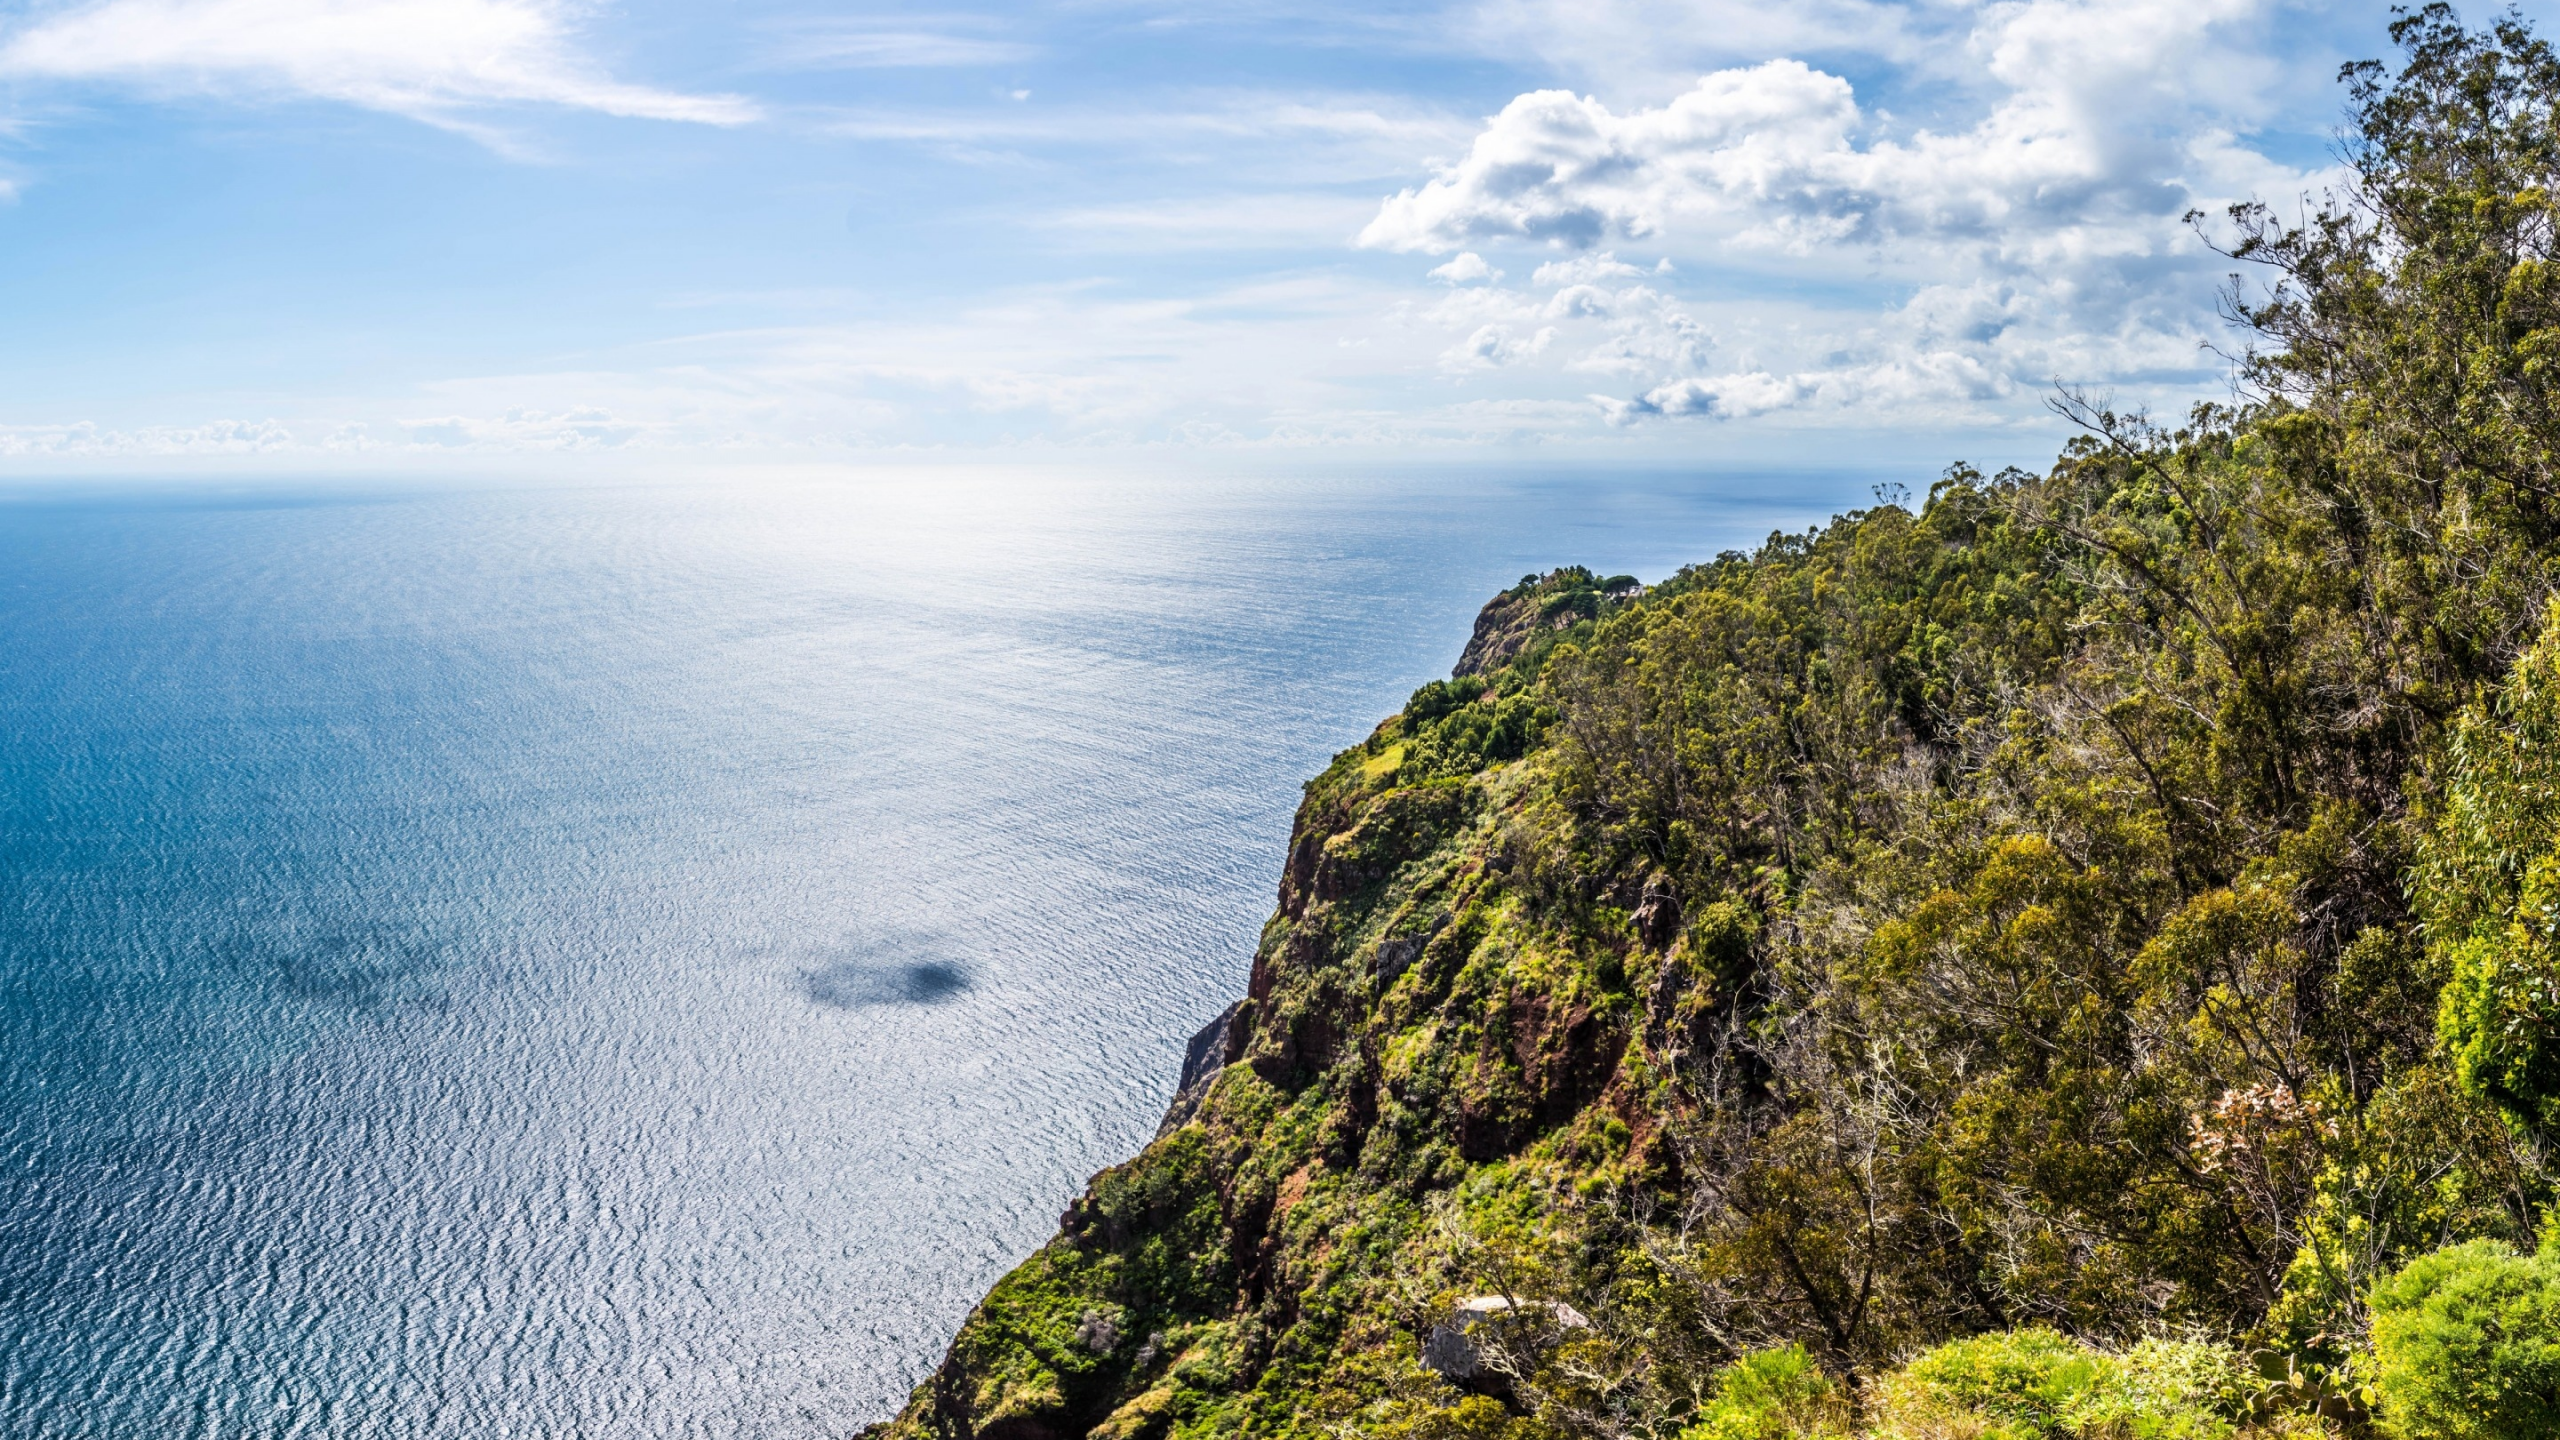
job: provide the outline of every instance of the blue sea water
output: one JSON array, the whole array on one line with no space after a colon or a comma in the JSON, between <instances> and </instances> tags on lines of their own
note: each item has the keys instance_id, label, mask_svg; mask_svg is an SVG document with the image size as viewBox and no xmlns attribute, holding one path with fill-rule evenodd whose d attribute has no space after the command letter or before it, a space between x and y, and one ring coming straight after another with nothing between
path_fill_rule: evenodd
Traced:
<instances>
[{"instance_id":1,"label":"blue sea water","mask_svg":"<svg viewBox=\"0 0 2560 1440\"><path fill-rule=\"evenodd\" d=\"M892 1411L987 1285L1042 1239L1090 1172L1144 1143L1171 1088L1184 1039L1242 987L1302 779L1454 658L1480 600L1527 571L1571 561L1648 577L1865 499L1867 476L1135 480L960 472L657 486L79 485L0 493L0 1434L12 1437L836 1437Z\"/></svg>"}]
</instances>

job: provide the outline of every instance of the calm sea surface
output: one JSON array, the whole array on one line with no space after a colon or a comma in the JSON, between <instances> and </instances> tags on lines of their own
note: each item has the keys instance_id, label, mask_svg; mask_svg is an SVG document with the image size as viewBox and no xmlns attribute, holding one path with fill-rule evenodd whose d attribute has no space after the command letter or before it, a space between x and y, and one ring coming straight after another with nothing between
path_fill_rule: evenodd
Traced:
<instances>
[{"instance_id":1,"label":"calm sea surface","mask_svg":"<svg viewBox=\"0 0 2560 1440\"><path fill-rule=\"evenodd\" d=\"M1479 601L1528 570L1571 561L1648 577L1866 497L1860 477L1151 483L943 474L821 483L606 489L90 486L0 493L0 1434L12 1437L822 1437L891 1412L986 1285L1043 1238L1086 1177L1150 1135L1191 1031L1241 989L1302 779L1455 657Z\"/></svg>"}]
</instances>

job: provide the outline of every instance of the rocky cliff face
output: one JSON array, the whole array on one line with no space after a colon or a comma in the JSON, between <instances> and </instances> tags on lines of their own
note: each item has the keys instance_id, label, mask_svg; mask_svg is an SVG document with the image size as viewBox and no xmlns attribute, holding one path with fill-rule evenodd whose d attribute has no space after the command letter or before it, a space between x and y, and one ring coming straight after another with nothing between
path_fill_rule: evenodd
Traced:
<instances>
[{"instance_id":1,"label":"rocky cliff face","mask_svg":"<svg viewBox=\"0 0 2560 1440\"><path fill-rule=\"evenodd\" d=\"M1614 602L1638 597L1644 588L1631 576L1597 578L1582 569L1567 569L1543 577L1526 576L1519 585L1495 597L1481 609L1468 642L1452 672L1453 678L1493 674L1521 659L1535 642L1595 618Z\"/></svg>"},{"instance_id":2,"label":"rocky cliff face","mask_svg":"<svg viewBox=\"0 0 2560 1440\"><path fill-rule=\"evenodd\" d=\"M1715 1420L1719 1366L1794 1374L1850 1415L1924 1349L1992 1331L2041 1354L2063 1333L2113 1355L2168 1329L2275 1356L2286 1375L2335 1377L2363 1334L2362 1296L2420 1249L2477 1237L2528 1246L2558 1180L2436 1042L2442 961L2409 908L2447 716L2500 664L2476 648L2427 648L2435 620L2377 623L2361 510L2334 503L2332 470L2287 471L2298 429L2168 437L2154 454L2080 446L2048 475L1951 473L1918 515L1890 505L1683 571L1647 593L1573 569L1526 582L1488 604L1462 661L1307 785L1245 1000L1199 1043L1163 1134L1069 1205L1056 1237L994 1288L887 1433L944 1440L1185 1440L1214 1436L1547 1440L1797 1433ZM2533 551L2518 610L2540 606L2554 562Z\"/></svg>"},{"instance_id":3,"label":"rocky cliff face","mask_svg":"<svg viewBox=\"0 0 2560 1440\"><path fill-rule=\"evenodd\" d=\"M1696 980L1641 936L1669 933L1661 903L1609 944L1558 944L1529 920L1520 893L1529 864L1513 832L1535 793L1522 758L1488 765L1399 714L1308 784L1246 997L1197 1039L1163 1131L1141 1156L1098 1176L1063 1215L1057 1237L1001 1282L967 1321L944 1362L884 1433L955 1440L1042 1440L1297 1430L1323 1394L1433 1377L1418 1364L1435 1322L1430 1198L1535 1144L1639 1164L1649 1143L1643 1066L1626 1061L1696 1008ZM1514 668L1536 639L1565 635L1618 601L1582 571L1567 571L1510 591L1487 606L1461 671L1485 682L1481 695L1438 717L1439 731L1491 716L1528 678Z\"/></svg>"}]
</instances>

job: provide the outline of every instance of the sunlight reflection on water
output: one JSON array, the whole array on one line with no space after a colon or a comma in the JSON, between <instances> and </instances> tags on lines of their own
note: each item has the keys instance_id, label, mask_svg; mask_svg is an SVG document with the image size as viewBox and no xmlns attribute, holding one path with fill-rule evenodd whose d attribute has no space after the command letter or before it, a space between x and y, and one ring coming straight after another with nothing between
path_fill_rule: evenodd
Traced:
<instances>
[{"instance_id":1,"label":"sunlight reflection on water","mask_svg":"<svg viewBox=\"0 0 2560 1440\"><path fill-rule=\"evenodd\" d=\"M59 489L0 501L0 1419L9 1436L836 1436L893 1408L990 1280L1042 1238L1087 1175L1149 1134L1192 1029L1240 989L1302 778L1455 656L1477 602L1526 570L1568 560L1651 575L1863 495L1863 478L1620 481L1592 486L1436 480L1168 484L942 474L921 479L628 489L187 492Z\"/></svg>"}]
</instances>

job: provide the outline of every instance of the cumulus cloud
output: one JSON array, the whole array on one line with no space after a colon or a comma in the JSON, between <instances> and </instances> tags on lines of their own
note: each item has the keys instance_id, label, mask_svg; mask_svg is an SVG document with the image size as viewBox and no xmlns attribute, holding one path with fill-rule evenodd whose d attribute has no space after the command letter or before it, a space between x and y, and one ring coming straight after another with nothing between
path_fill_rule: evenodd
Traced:
<instances>
[{"instance_id":1,"label":"cumulus cloud","mask_svg":"<svg viewBox=\"0 0 2560 1440\"><path fill-rule=\"evenodd\" d=\"M1541 264L1531 275L1531 284L1538 286L1565 286L1589 284L1604 279L1637 277L1647 274L1646 270L1618 260L1613 252L1603 251L1593 255L1578 255L1569 259ZM1657 264L1653 273L1669 274L1672 268L1667 257Z\"/></svg>"},{"instance_id":2,"label":"cumulus cloud","mask_svg":"<svg viewBox=\"0 0 2560 1440\"><path fill-rule=\"evenodd\" d=\"M1527 336L1515 335L1509 326L1487 324L1480 327L1464 341L1444 352L1441 358L1443 368L1455 371L1493 369L1541 354L1554 340L1557 333L1553 326L1541 327Z\"/></svg>"},{"instance_id":3,"label":"cumulus cloud","mask_svg":"<svg viewBox=\"0 0 2560 1440\"><path fill-rule=\"evenodd\" d=\"M754 119L754 107L738 97L681 93L613 80L578 52L567 6L557 0L106 0L45 18L0 41L0 74L17 77L119 83L163 91L301 95L381 110L470 130L469 112L496 105L534 103L584 109L618 116L729 125Z\"/></svg>"},{"instance_id":4,"label":"cumulus cloud","mask_svg":"<svg viewBox=\"0 0 2560 1440\"><path fill-rule=\"evenodd\" d=\"M1465 337L1440 353L1439 369L1460 374L1509 367L1553 353L1564 370L1637 376L1692 373L1704 365L1714 347L1706 329L1677 298L1645 285L1611 286L1584 283L1562 286L1545 295L1489 283L1452 291L1413 317L1427 325Z\"/></svg>"},{"instance_id":5,"label":"cumulus cloud","mask_svg":"<svg viewBox=\"0 0 2560 1440\"><path fill-rule=\"evenodd\" d=\"M1962 74L1979 96L1969 119L1936 128L1911 126L1865 104L1848 79L1787 56L1709 72L1660 105L1619 107L1562 89L1523 93L1490 118L1460 157L1382 202L1358 242L1396 252L1497 254L1504 245L1566 252L1531 274L1555 318L1653 317L1596 348L1559 347L1562 368L1614 372L1652 383L1605 408L1611 420L1680 415L1733 419L1818 407L1948 407L1977 419L2052 382L2198 370L2214 330L2212 256L2183 228L2183 213L2255 194L2279 198L2316 187L2323 178L2273 161L2242 142L2276 92L2267 55L2242 42L2272 14L2272 0L2030 0L1962 8L1971 21L1959 44L1910 53L1945 78ZM1603 245L1641 243L1723 271L1729 374L1696 374L1711 346L1705 330L1649 287L1609 287L1645 273ZM1785 275L1840 294L1774 299L1750 293ZM1916 41L1918 26L1889 27L1897 46ZM1535 18L1549 7L1521 4L1510 13Z\"/></svg>"},{"instance_id":6,"label":"cumulus cloud","mask_svg":"<svg viewBox=\"0 0 2560 1440\"><path fill-rule=\"evenodd\" d=\"M1630 423L1637 417L1647 415L1696 415L1729 419L1756 415L1801 404L1818 385L1808 377L1781 377L1762 372L1722 376L1712 380L1686 379L1657 387L1632 400L1595 396L1613 423Z\"/></svg>"},{"instance_id":7,"label":"cumulus cloud","mask_svg":"<svg viewBox=\"0 0 2560 1440\"><path fill-rule=\"evenodd\" d=\"M1818 404L1836 407L1870 406L1902 411L1921 406L1945 407L1999 399L2013 392L2013 382L1977 357L1948 350L1900 357L1877 363L1785 374L1756 370L1675 380L1655 386L1632 399L1593 396L1609 423L1622 426L1650 416L1689 416L1723 420L1745 419Z\"/></svg>"},{"instance_id":8,"label":"cumulus cloud","mask_svg":"<svg viewBox=\"0 0 2560 1440\"><path fill-rule=\"evenodd\" d=\"M2211 131L2186 137L2144 137L2138 114L2106 113L2077 89L2147 88L2131 76L2053 79L2049 37L2031 36L1999 46L1993 73L2015 71L2020 85L1975 127L1949 134L1879 135L1846 80L1788 58L1709 75L1667 105L1619 115L1594 98L1549 89L1520 96L1489 122L1463 158L1426 183L1389 198L1359 238L1368 247L1444 253L1474 241L1524 240L1584 250L1613 237L1642 240L1677 229L1735 244L1795 253L1826 246L1912 239L1984 241L2028 253L2150 246L2157 236L2147 222L2176 218L2191 200L2194 180L2255 157L2218 153L2229 136ZM2021 31L2053 6L2030 6L2007 27Z\"/></svg>"},{"instance_id":9,"label":"cumulus cloud","mask_svg":"<svg viewBox=\"0 0 2560 1440\"><path fill-rule=\"evenodd\" d=\"M1854 219L1854 197L1844 193L1842 162L1858 156L1848 141L1860 121L1849 83L1792 60L1775 60L1756 67L1711 75L1670 105L1621 117L1597 100L1558 90L1537 91L1515 98L1476 138L1465 157L1426 184L1391 197L1359 237L1363 246L1445 252L1474 239L1526 239L1586 248L1614 235L1645 239L1686 214L1722 210L1836 235Z\"/></svg>"},{"instance_id":10,"label":"cumulus cloud","mask_svg":"<svg viewBox=\"0 0 2560 1440\"><path fill-rule=\"evenodd\" d=\"M1461 285L1487 283L1499 280L1503 273L1489 265L1482 257L1471 252L1462 252L1451 260L1428 271L1428 277L1450 285Z\"/></svg>"},{"instance_id":11,"label":"cumulus cloud","mask_svg":"<svg viewBox=\"0 0 2560 1440\"><path fill-rule=\"evenodd\" d=\"M1704 366L1714 346L1707 330L1678 300L1645 286L1631 286L1612 291L1588 284L1565 287L1548 301L1547 312L1558 317L1585 316L1606 321L1603 337L1575 356L1565 367L1576 371L1633 374L1687 373Z\"/></svg>"}]
</instances>

